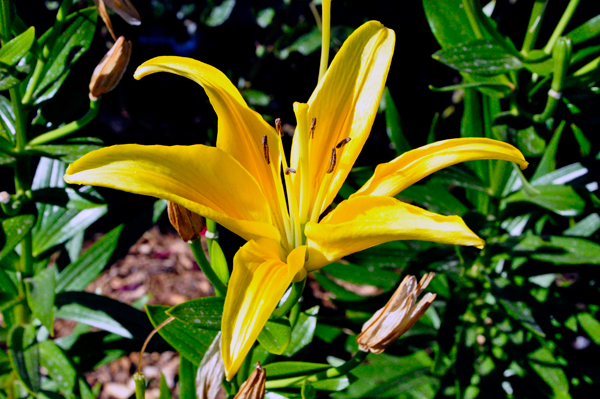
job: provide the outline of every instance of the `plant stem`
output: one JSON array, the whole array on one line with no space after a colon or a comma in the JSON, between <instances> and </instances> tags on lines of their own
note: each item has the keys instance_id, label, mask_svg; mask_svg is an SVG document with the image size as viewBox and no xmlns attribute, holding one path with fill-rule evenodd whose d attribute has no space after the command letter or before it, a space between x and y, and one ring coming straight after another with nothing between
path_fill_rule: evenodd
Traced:
<instances>
[{"instance_id":1,"label":"plant stem","mask_svg":"<svg viewBox=\"0 0 600 399\"><path fill-rule=\"evenodd\" d=\"M540 29L547 5L549 0L536 0L533 6L528 26L521 51L522 54L526 55L534 48Z\"/></svg>"},{"instance_id":2,"label":"plant stem","mask_svg":"<svg viewBox=\"0 0 600 399\"><path fill-rule=\"evenodd\" d=\"M548 42L544 48L544 52L547 54L551 54L555 43L562 34L563 33L578 5L581 0L570 0L570 1L566 9Z\"/></svg>"},{"instance_id":3,"label":"plant stem","mask_svg":"<svg viewBox=\"0 0 600 399\"><path fill-rule=\"evenodd\" d=\"M296 283L292 283L291 289L290 293L282 305L274 310L271 316L271 319L281 318L296 304L302 295L305 285L306 279Z\"/></svg>"},{"instance_id":4,"label":"plant stem","mask_svg":"<svg viewBox=\"0 0 600 399\"><path fill-rule=\"evenodd\" d=\"M562 37L558 39L553 51L553 57L555 65L552 79L551 88L549 92L546 107L542 113L533 116L533 120L538 123L543 122L550 118L553 115L561 101L562 94L562 90L569 65L570 65L572 45L569 39Z\"/></svg>"},{"instance_id":5,"label":"plant stem","mask_svg":"<svg viewBox=\"0 0 600 399\"><path fill-rule=\"evenodd\" d=\"M63 0L58 10L55 23L54 24L51 32L44 44L41 57L37 60L33 75L27 86L25 94L22 100L22 104L29 104L33 97L34 92L37 87L42 76L42 72L46 62L57 39L61 32L72 4L73 0Z\"/></svg>"},{"instance_id":6,"label":"plant stem","mask_svg":"<svg viewBox=\"0 0 600 399\"><path fill-rule=\"evenodd\" d=\"M136 399L145 399L146 382L144 374L139 370L134 374L133 378L135 382L135 395Z\"/></svg>"},{"instance_id":7,"label":"plant stem","mask_svg":"<svg viewBox=\"0 0 600 399\"><path fill-rule=\"evenodd\" d=\"M3 44L10 40L10 35L11 31L10 26L11 26L10 13L10 4L11 6L10 0L0 0L0 39Z\"/></svg>"},{"instance_id":8,"label":"plant stem","mask_svg":"<svg viewBox=\"0 0 600 399\"><path fill-rule=\"evenodd\" d=\"M44 144L66 136L77 131L92 121L98 114L100 107L100 98L95 100L90 100L90 107L86 114L80 119L43 134L35 138L28 143L29 146Z\"/></svg>"},{"instance_id":9,"label":"plant stem","mask_svg":"<svg viewBox=\"0 0 600 399\"><path fill-rule=\"evenodd\" d=\"M354 357L345 363L338 367L333 367L313 375L307 376L290 377L285 379L266 381L266 389L273 389L289 387L293 385L300 386L303 381L314 382L326 379L334 378L346 374L353 369L360 365L366 358L369 352L359 351Z\"/></svg>"},{"instance_id":10,"label":"plant stem","mask_svg":"<svg viewBox=\"0 0 600 399\"><path fill-rule=\"evenodd\" d=\"M222 283L214 271L211 265L205 255L202 247L201 240L197 239L188 243L191 249L195 259L201 269L212 284L215 290L215 296L220 297L225 296L227 290L226 286Z\"/></svg>"},{"instance_id":11,"label":"plant stem","mask_svg":"<svg viewBox=\"0 0 600 399\"><path fill-rule=\"evenodd\" d=\"M319 82L323 78L328 68L329 60L330 38L330 27L331 5L331 0L322 0L322 10L323 14L322 23L322 35L321 54L319 74Z\"/></svg>"},{"instance_id":12,"label":"plant stem","mask_svg":"<svg viewBox=\"0 0 600 399\"><path fill-rule=\"evenodd\" d=\"M475 10L475 6L472 0L462 0L463 7L466 13L469 20L471 26L477 39L483 39L484 36L476 16L477 14Z\"/></svg>"}]
</instances>

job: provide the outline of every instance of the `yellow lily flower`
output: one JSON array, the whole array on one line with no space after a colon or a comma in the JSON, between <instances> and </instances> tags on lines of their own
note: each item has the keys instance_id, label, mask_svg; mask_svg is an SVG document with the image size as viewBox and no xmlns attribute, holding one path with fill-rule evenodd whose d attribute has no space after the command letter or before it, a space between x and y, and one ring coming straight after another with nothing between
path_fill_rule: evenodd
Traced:
<instances>
[{"instance_id":1,"label":"yellow lily flower","mask_svg":"<svg viewBox=\"0 0 600 399\"><path fill-rule=\"evenodd\" d=\"M143 63L134 74L137 79L156 72L170 72L192 79L204 88L218 116L218 135L216 148L201 145L168 147L160 146L120 145L98 150L88 154L71 165L65 175L66 182L102 186L167 199L220 224L248 241L236 254L225 302L222 326L222 353L228 380L234 376L281 297L292 282L304 279L308 271L315 270L352 253L389 241L413 239L483 247L484 241L471 231L458 216L441 216L392 198L401 190L440 169L464 161L486 159L499 159L516 162L524 169L528 164L517 149L505 143L483 138L470 138L442 141L406 153L392 161L378 166L372 178L357 192L320 220L321 215L332 202L354 163L368 136L378 107L390 65L395 41L394 32L373 20L358 28L345 42L307 103L294 103L297 124L288 165L282 146L279 124L275 130L257 113L250 109L236 88L223 73L209 65L192 59L176 57L159 57Z\"/></svg>"}]
</instances>

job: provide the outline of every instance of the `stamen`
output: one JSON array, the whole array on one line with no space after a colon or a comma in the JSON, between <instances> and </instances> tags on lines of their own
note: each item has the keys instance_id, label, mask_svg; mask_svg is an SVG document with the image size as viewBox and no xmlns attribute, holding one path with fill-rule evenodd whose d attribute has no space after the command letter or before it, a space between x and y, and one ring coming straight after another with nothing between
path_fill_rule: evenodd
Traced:
<instances>
[{"instance_id":1,"label":"stamen","mask_svg":"<svg viewBox=\"0 0 600 399\"><path fill-rule=\"evenodd\" d=\"M312 120L310 128L311 138L314 138L314 134L316 127L316 117L313 117Z\"/></svg>"},{"instance_id":2,"label":"stamen","mask_svg":"<svg viewBox=\"0 0 600 399\"><path fill-rule=\"evenodd\" d=\"M278 118L276 119L275 120L275 126L276 130L280 136L281 137L283 137L283 133L281 124L281 120L282 119Z\"/></svg>"},{"instance_id":3,"label":"stamen","mask_svg":"<svg viewBox=\"0 0 600 399\"><path fill-rule=\"evenodd\" d=\"M262 141L263 146L264 156L265 159L267 164L270 164L270 158L269 153L268 140L267 135L264 135Z\"/></svg>"},{"instance_id":4,"label":"stamen","mask_svg":"<svg viewBox=\"0 0 600 399\"><path fill-rule=\"evenodd\" d=\"M337 149L341 148L348 143L351 139L352 138L348 137L339 142L336 146Z\"/></svg>"},{"instance_id":5,"label":"stamen","mask_svg":"<svg viewBox=\"0 0 600 399\"><path fill-rule=\"evenodd\" d=\"M330 166L326 173L332 173L336 164L337 158L336 149L337 148L333 147L330 161Z\"/></svg>"},{"instance_id":6,"label":"stamen","mask_svg":"<svg viewBox=\"0 0 600 399\"><path fill-rule=\"evenodd\" d=\"M289 175L293 173L295 174L296 173L296 169L290 168L286 168L284 172L286 174L284 175Z\"/></svg>"}]
</instances>

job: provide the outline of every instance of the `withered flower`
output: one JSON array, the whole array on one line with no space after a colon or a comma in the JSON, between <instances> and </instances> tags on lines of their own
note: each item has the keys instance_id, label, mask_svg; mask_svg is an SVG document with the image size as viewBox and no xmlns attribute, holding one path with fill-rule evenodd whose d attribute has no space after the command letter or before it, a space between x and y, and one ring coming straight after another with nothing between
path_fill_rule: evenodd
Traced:
<instances>
[{"instance_id":1,"label":"withered flower","mask_svg":"<svg viewBox=\"0 0 600 399\"><path fill-rule=\"evenodd\" d=\"M198 239L202 230L205 228L205 221L203 217L193 212L178 204L168 201L168 216L171 223L184 241L192 241Z\"/></svg>"},{"instance_id":2,"label":"withered flower","mask_svg":"<svg viewBox=\"0 0 600 399\"><path fill-rule=\"evenodd\" d=\"M89 87L91 99L96 99L102 95L107 93L114 89L121 79L126 69L130 59L132 46L130 41L126 41L122 35L115 43L102 59L93 72Z\"/></svg>"},{"instance_id":3,"label":"withered flower","mask_svg":"<svg viewBox=\"0 0 600 399\"><path fill-rule=\"evenodd\" d=\"M100 16L104 22L112 37L116 42L117 39L113 29L112 23L108 14L105 4L103 0L94 0L97 10Z\"/></svg>"},{"instance_id":4,"label":"withered flower","mask_svg":"<svg viewBox=\"0 0 600 399\"><path fill-rule=\"evenodd\" d=\"M122 18L130 25L136 25L136 26L141 24L141 18L139 14L133 5L130 0L99 0L104 2L105 4Z\"/></svg>"},{"instance_id":5,"label":"withered flower","mask_svg":"<svg viewBox=\"0 0 600 399\"><path fill-rule=\"evenodd\" d=\"M263 399L265 395L266 373L265 369L257 362L256 368L250 376L242 385L239 390L234 399Z\"/></svg>"},{"instance_id":6,"label":"withered flower","mask_svg":"<svg viewBox=\"0 0 600 399\"><path fill-rule=\"evenodd\" d=\"M221 354L221 332L219 332L206 352L199 367L196 379L196 393L198 399L214 399L219 397L220 392L222 389L222 382L224 378L225 369Z\"/></svg>"},{"instance_id":7,"label":"withered flower","mask_svg":"<svg viewBox=\"0 0 600 399\"><path fill-rule=\"evenodd\" d=\"M417 298L427 286L435 274L433 273L426 273L418 284L415 276L406 276L399 287L384 307L379 310L363 325L362 332L358 335L357 340L360 349L364 351L370 351L376 354L383 352L388 346L412 327L416 322L427 310L435 298L437 294L428 293L416 304Z\"/></svg>"}]
</instances>

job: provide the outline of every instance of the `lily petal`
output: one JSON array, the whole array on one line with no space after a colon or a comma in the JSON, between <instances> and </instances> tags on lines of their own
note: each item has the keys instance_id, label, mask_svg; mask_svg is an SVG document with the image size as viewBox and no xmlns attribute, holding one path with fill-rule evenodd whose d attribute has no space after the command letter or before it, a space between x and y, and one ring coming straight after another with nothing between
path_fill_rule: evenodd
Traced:
<instances>
[{"instance_id":1,"label":"lily petal","mask_svg":"<svg viewBox=\"0 0 600 399\"><path fill-rule=\"evenodd\" d=\"M273 217L281 231L285 231L281 209L286 206L279 176L280 166L280 152L277 144L280 139L274 128L269 125L258 113L250 109L238 90L222 72L212 66L190 58L170 56L163 56L151 59L139 66L134 75L136 79L158 72L170 72L191 79L203 87L218 117L218 124L217 147L223 150L237 160L251 175L255 177L273 211ZM263 144L263 136L267 136L270 163L266 162Z\"/></svg>"},{"instance_id":2,"label":"lily petal","mask_svg":"<svg viewBox=\"0 0 600 399\"><path fill-rule=\"evenodd\" d=\"M83 184L107 187L129 192L161 198L180 204L191 211L214 220L228 229L248 240L260 237L279 238L279 232L271 225L270 212L267 203L256 181L236 160L220 149L201 145L187 146L159 146L119 145L101 149L87 154L69 166L64 177L66 183Z\"/></svg>"},{"instance_id":3,"label":"lily petal","mask_svg":"<svg viewBox=\"0 0 600 399\"><path fill-rule=\"evenodd\" d=\"M311 185L313 198L322 198L321 204L315 204L315 211L319 214L330 204L342 185L364 144L369 134L378 108L394 50L395 36L394 31L386 28L379 22L371 21L364 24L349 36L333 60L325 76L319 83L308 102L310 107L307 116L309 126L313 117L316 117L316 130L310 144ZM336 166L331 177L321 184L330 166L332 148L342 140L348 138L352 139L344 147L338 150ZM296 136L292 150L292 165L298 165L298 158L310 155L301 153ZM318 215L310 215L314 221ZM320 197L317 191L322 191Z\"/></svg>"},{"instance_id":4,"label":"lily petal","mask_svg":"<svg viewBox=\"0 0 600 399\"><path fill-rule=\"evenodd\" d=\"M305 268L310 271L320 268L345 256L386 242L398 240L419 240L450 244L483 247L485 242L469 229L460 217L439 215L389 197L358 197L343 202L319 223L308 222L305 228L305 232L308 239L309 255Z\"/></svg>"},{"instance_id":5,"label":"lily petal","mask_svg":"<svg viewBox=\"0 0 600 399\"><path fill-rule=\"evenodd\" d=\"M262 239L255 241L249 241L237 252L234 258L233 272L230 280L224 306L222 326L222 353L228 381L235 375L259 334L296 274L303 268L305 259L306 246L297 247L287 256L287 264L280 260L278 244L274 240Z\"/></svg>"},{"instance_id":6,"label":"lily petal","mask_svg":"<svg viewBox=\"0 0 600 399\"><path fill-rule=\"evenodd\" d=\"M409 186L429 175L439 170L458 163L473 160L493 159L510 161L519 164L522 170L528 165L520 151L511 145L500 141L484 138L460 138L436 142L407 152L388 163L378 165L369 181L349 198L368 195L375 196L394 196Z\"/></svg>"}]
</instances>

